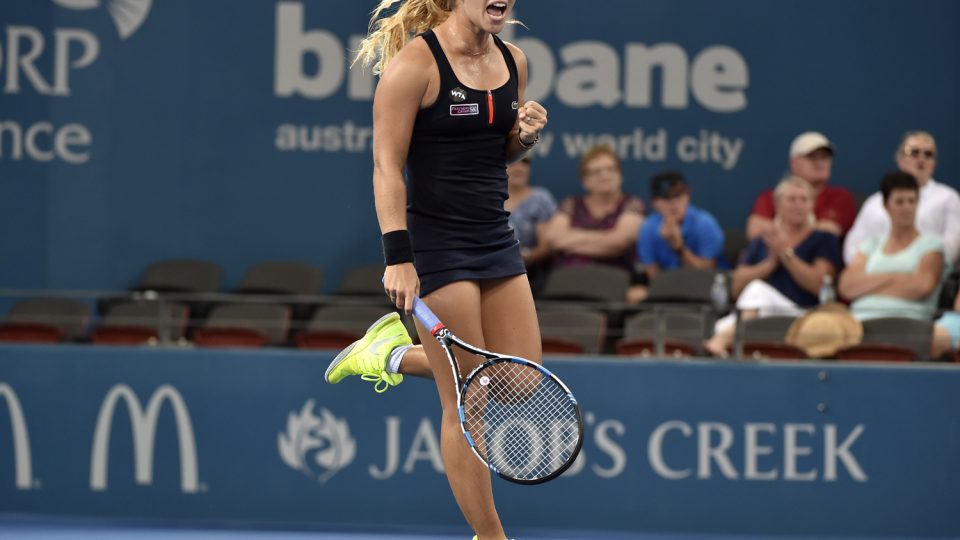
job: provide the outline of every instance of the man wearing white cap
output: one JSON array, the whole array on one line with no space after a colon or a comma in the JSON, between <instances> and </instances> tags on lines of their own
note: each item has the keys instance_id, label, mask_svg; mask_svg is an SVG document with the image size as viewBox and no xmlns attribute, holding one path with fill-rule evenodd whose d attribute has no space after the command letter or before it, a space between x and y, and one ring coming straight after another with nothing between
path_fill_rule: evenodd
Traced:
<instances>
[{"instance_id":1,"label":"man wearing white cap","mask_svg":"<svg viewBox=\"0 0 960 540\"><path fill-rule=\"evenodd\" d=\"M810 131L800 134L792 142L789 152L790 173L807 181L813 188L815 195L814 213L816 220L816 229L832 233L841 237L851 228L856 214L856 204L853 196L846 188L828 185L833 162L834 146L822 133ZM769 189L761 193L756 199L746 226L746 237L751 240L764 232L772 223L775 213L773 190Z\"/></svg>"},{"instance_id":2,"label":"man wearing white cap","mask_svg":"<svg viewBox=\"0 0 960 540\"><path fill-rule=\"evenodd\" d=\"M924 131L913 131L905 134L896 153L896 161L899 169L914 176L920 187L916 221L917 230L939 236L943 242L946 262L956 267L960 260L960 195L954 188L934 180L933 175L937 161L937 145L932 135ZM876 192L865 200L844 243L844 259L848 263L853 259L863 241L872 237L885 235L890 229L890 218L884 208L881 192Z\"/></svg>"}]
</instances>

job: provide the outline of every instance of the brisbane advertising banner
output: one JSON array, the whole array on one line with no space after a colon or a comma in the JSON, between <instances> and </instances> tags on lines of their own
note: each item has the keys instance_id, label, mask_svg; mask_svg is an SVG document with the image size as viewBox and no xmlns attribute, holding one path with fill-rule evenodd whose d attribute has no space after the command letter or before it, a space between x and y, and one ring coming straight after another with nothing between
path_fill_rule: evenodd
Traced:
<instances>
[{"instance_id":1,"label":"brisbane advertising banner","mask_svg":"<svg viewBox=\"0 0 960 540\"><path fill-rule=\"evenodd\" d=\"M372 99L377 80L370 71L349 65L376 2L185 0L3 0L0 9L0 250L14 264L0 265L0 285L11 287L123 289L135 282L148 263L164 258L193 257L222 263L230 286L254 262L275 259L305 260L328 269L327 288L334 288L346 266L379 260L379 234L372 204ZM806 2L754 0L608 0L594 5L572 0L519 1L515 8L522 25L510 25L502 36L525 50L531 70L526 98L540 101L550 110L550 123L534 153L533 182L551 190L558 199L581 192L576 163L583 150L597 143L612 144L624 161L625 190L647 199L649 176L665 167L682 170L693 188L693 203L712 211L726 228L743 228L755 195L774 184L787 169L787 149L794 135L807 130L822 130L837 146L833 181L862 197L875 191L904 131L923 128L936 136L941 150L935 178L956 187L959 178L960 4L952 0L925 0L912 9L894 0L813 0Z\"/></svg>"},{"instance_id":2,"label":"brisbane advertising banner","mask_svg":"<svg viewBox=\"0 0 960 540\"><path fill-rule=\"evenodd\" d=\"M439 443L439 404L432 383L411 378L383 395L375 394L368 383L350 379L332 387L321 381L331 353L24 346L0 347L0 513L335 526L463 526L447 484ZM577 393L586 421L585 444L577 463L560 478L541 486L518 486L494 479L501 516L514 528L870 536L931 537L960 536L956 494L960 476L960 394L956 393L960 371L935 367L862 367L824 363L789 364L588 360L549 362Z\"/></svg>"}]
</instances>

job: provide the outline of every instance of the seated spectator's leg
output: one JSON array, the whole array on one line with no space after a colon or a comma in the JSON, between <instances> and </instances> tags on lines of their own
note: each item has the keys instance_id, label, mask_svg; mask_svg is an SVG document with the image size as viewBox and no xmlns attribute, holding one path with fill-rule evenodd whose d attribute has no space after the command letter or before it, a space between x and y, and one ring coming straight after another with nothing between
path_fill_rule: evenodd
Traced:
<instances>
[{"instance_id":1,"label":"seated spectator's leg","mask_svg":"<svg viewBox=\"0 0 960 540\"><path fill-rule=\"evenodd\" d=\"M762 317L778 315L800 315L805 311L765 281L761 280L754 280L746 286L738 297L736 305L741 314L741 321L756 317ZM734 341L736 317L729 315L717 321L714 335L704 343L705 349L715 356L727 357L727 351Z\"/></svg>"},{"instance_id":2,"label":"seated spectator's leg","mask_svg":"<svg viewBox=\"0 0 960 540\"><path fill-rule=\"evenodd\" d=\"M648 289L646 285L631 285L628 289L626 295L626 302L629 304L638 304L644 301L648 295Z\"/></svg>"},{"instance_id":3,"label":"seated spectator's leg","mask_svg":"<svg viewBox=\"0 0 960 540\"><path fill-rule=\"evenodd\" d=\"M957 350L960 346L960 312L947 312L934 324L934 336L931 351L931 357L936 360L942 355L952 350Z\"/></svg>"},{"instance_id":4,"label":"seated spectator's leg","mask_svg":"<svg viewBox=\"0 0 960 540\"><path fill-rule=\"evenodd\" d=\"M728 350L733 343L735 334L737 321L735 312L719 319L715 324L714 335L704 343L704 348L712 355L716 357L726 358L730 355ZM740 320L748 320L758 316L758 310L754 309L744 309L740 311Z\"/></svg>"},{"instance_id":5,"label":"seated spectator's leg","mask_svg":"<svg viewBox=\"0 0 960 540\"><path fill-rule=\"evenodd\" d=\"M737 307L743 309L757 309L760 317L783 315L797 316L802 314L806 311L797 305L778 290L763 280L754 280L744 288L737 300Z\"/></svg>"}]
</instances>

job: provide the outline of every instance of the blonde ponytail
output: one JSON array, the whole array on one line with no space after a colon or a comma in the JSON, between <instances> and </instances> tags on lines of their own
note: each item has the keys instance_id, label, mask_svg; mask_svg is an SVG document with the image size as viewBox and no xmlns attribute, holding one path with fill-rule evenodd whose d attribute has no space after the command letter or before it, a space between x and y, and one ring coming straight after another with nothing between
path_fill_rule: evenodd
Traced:
<instances>
[{"instance_id":1,"label":"blonde ponytail","mask_svg":"<svg viewBox=\"0 0 960 540\"><path fill-rule=\"evenodd\" d=\"M372 14L367 36L361 43L353 64L359 62L364 66L372 65L374 74L380 75L392 59L407 42L415 36L438 25L448 18L456 0L382 0ZM380 19L381 13L398 3L401 4L394 14Z\"/></svg>"}]
</instances>

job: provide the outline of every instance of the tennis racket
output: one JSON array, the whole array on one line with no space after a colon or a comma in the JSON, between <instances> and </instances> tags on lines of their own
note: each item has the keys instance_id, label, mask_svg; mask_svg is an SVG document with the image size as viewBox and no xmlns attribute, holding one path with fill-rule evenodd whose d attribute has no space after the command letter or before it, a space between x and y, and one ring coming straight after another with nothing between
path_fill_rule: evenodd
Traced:
<instances>
[{"instance_id":1,"label":"tennis racket","mask_svg":"<svg viewBox=\"0 0 960 540\"><path fill-rule=\"evenodd\" d=\"M521 484L538 484L554 479L567 470L579 454L583 440L583 421L580 406L568 387L555 375L537 363L521 358L493 353L468 344L454 335L419 298L414 297L413 313L440 343L450 363L458 393L458 406L461 429L473 453L496 474L506 480ZM453 350L454 346L487 360L463 378Z\"/></svg>"}]
</instances>

